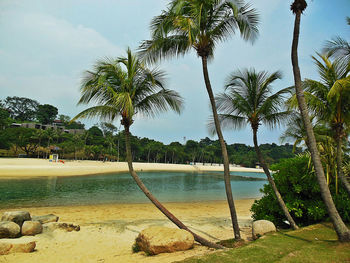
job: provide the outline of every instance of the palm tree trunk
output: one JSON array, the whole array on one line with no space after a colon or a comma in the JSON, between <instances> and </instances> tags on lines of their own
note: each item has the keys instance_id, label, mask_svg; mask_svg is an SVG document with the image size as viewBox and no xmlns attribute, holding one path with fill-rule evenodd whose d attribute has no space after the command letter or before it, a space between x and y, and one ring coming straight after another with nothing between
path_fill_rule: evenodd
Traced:
<instances>
[{"instance_id":1,"label":"palm tree trunk","mask_svg":"<svg viewBox=\"0 0 350 263\"><path fill-rule=\"evenodd\" d=\"M279 191L278 190L273 178L272 177L265 161L258 145L257 136L257 129L253 129L253 137L254 147L259 161L261 166L262 166L264 171L271 186L274 192L278 202L284 214L289 222L291 226L294 230L299 229L299 228L293 219L289 212Z\"/></svg>"},{"instance_id":2,"label":"palm tree trunk","mask_svg":"<svg viewBox=\"0 0 350 263\"><path fill-rule=\"evenodd\" d=\"M337 162L337 173L340 180L347 192L350 197L350 184L347 180L347 179L344 175L342 167L342 148L341 150L342 143L342 139L341 135L338 135L336 140L337 146L337 152L336 156Z\"/></svg>"},{"instance_id":3,"label":"palm tree trunk","mask_svg":"<svg viewBox=\"0 0 350 263\"><path fill-rule=\"evenodd\" d=\"M350 242L350 232L344 223L339 214L335 206L329 189L327 185L323 169L318 150L317 149L316 142L314 134L310 120L304 96L303 90L301 86L301 78L300 71L298 63L298 53L297 53L299 37L300 23L301 12L300 10L295 13L295 20L293 38L291 56L296 93L297 98L299 107L306 131L307 136L308 140L308 146L314 166L317 178L320 188L321 195L324 202L326 206L339 240L345 242Z\"/></svg>"},{"instance_id":4,"label":"palm tree trunk","mask_svg":"<svg viewBox=\"0 0 350 263\"><path fill-rule=\"evenodd\" d=\"M222 246L211 242L196 234L189 229L178 219L159 202L151 193L143 183L136 173L133 168L131 153L130 141L130 135L129 126L125 125L125 134L126 152L126 156L130 173L133 178L139 187L152 203L164 214L167 218L181 229L183 229L191 233L196 241L205 246L213 248L221 249L225 248Z\"/></svg>"},{"instance_id":5,"label":"palm tree trunk","mask_svg":"<svg viewBox=\"0 0 350 263\"><path fill-rule=\"evenodd\" d=\"M233 228L234 234L236 240L240 240L241 238L239 226L235 207L233 198L230 178L229 163L228 155L226 145L222 133L217 112L215 101L213 93L210 82L209 77L207 66L207 57L202 55L202 61L203 73L206 87L209 97L212 109L215 126L218 137L221 146L224 168L224 178L226 194L229 207L230 211Z\"/></svg>"}]
</instances>

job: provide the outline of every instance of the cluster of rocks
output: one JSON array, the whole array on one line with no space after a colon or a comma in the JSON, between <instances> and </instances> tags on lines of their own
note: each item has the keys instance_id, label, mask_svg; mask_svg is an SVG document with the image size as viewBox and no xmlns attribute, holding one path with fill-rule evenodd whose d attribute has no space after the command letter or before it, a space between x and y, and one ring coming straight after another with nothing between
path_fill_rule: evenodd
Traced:
<instances>
[{"instance_id":1,"label":"cluster of rocks","mask_svg":"<svg viewBox=\"0 0 350 263\"><path fill-rule=\"evenodd\" d=\"M0 238L14 238L22 236L33 236L42 233L43 229L42 223L43 224L50 222L58 222L58 217L54 215L49 215L34 217L32 218L29 212L25 211L12 211L10 212L5 212L2 217L0 223Z\"/></svg>"},{"instance_id":2,"label":"cluster of rocks","mask_svg":"<svg viewBox=\"0 0 350 263\"><path fill-rule=\"evenodd\" d=\"M80 231L80 226L71 224L57 222L59 217L53 214L51 214L40 216L31 216L29 212L25 211L12 211L10 212L6 212L2 215L0 223L0 255L18 252L22 252L26 253L33 252L36 246L36 241L26 242L20 239L14 240L12 238L18 238L22 236L34 236L43 232L44 231L52 231L56 229L62 229L68 231Z\"/></svg>"}]
</instances>

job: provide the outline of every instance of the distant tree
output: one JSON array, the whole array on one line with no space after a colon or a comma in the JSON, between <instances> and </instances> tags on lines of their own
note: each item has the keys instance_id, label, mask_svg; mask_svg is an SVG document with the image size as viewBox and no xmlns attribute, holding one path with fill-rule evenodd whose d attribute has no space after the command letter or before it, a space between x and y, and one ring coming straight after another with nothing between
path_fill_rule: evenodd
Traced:
<instances>
[{"instance_id":1,"label":"distant tree","mask_svg":"<svg viewBox=\"0 0 350 263\"><path fill-rule=\"evenodd\" d=\"M112 135L118 131L118 128L111 123L106 122L102 122L98 125L102 131L104 136L111 135Z\"/></svg>"},{"instance_id":2,"label":"distant tree","mask_svg":"<svg viewBox=\"0 0 350 263\"><path fill-rule=\"evenodd\" d=\"M12 118L19 121L32 121L35 119L39 104L37 101L28 98L15 96L13 97L7 97L5 100L5 106L7 110L9 110L11 118Z\"/></svg>"},{"instance_id":3,"label":"distant tree","mask_svg":"<svg viewBox=\"0 0 350 263\"><path fill-rule=\"evenodd\" d=\"M58 119L64 123L66 125L71 120L70 116L61 114L58 116Z\"/></svg>"},{"instance_id":4,"label":"distant tree","mask_svg":"<svg viewBox=\"0 0 350 263\"><path fill-rule=\"evenodd\" d=\"M51 124L56 118L58 113L58 109L57 108L53 106L48 104L43 104L45 105L39 105L37 108L36 114L36 118L40 123L45 124Z\"/></svg>"},{"instance_id":5,"label":"distant tree","mask_svg":"<svg viewBox=\"0 0 350 263\"><path fill-rule=\"evenodd\" d=\"M20 127L18 128L9 128L8 130L12 131L11 132L11 139L15 146L18 147L24 151L25 151L28 156L33 155L39 145L39 140L35 129L25 128Z\"/></svg>"},{"instance_id":6,"label":"distant tree","mask_svg":"<svg viewBox=\"0 0 350 263\"><path fill-rule=\"evenodd\" d=\"M103 134L102 130L100 128L96 126L93 126L87 131L88 135L86 142L87 145L103 145L104 141Z\"/></svg>"},{"instance_id":7,"label":"distant tree","mask_svg":"<svg viewBox=\"0 0 350 263\"><path fill-rule=\"evenodd\" d=\"M12 120L10 117L10 113L6 110L2 108L0 108L0 130L3 129L7 128L10 124L11 124Z\"/></svg>"}]
</instances>

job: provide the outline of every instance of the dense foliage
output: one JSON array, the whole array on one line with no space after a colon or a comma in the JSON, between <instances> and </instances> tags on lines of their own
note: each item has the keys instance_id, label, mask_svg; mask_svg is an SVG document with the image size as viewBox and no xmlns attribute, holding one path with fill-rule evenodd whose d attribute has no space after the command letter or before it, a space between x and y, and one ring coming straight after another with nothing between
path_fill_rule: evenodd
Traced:
<instances>
[{"instance_id":1,"label":"dense foliage","mask_svg":"<svg viewBox=\"0 0 350 263\"><path fill-rule=\"evenodd\" d=\"M327 220L328 218L327 210L321 198L319 186L314 172L309 166L309 158L306 156L299 156L291 159L285 159L276 164L271 167L275 172L273 176L276 184L285 201L288 208L298 225L307 225ZM278 204L270 185L265 185L261 192L265 195L259 200L255 201L251 209L254 219L266 219L271 221L280 226L284 226L285 217ZM339 189L339 192L336 196L334 186L330 185L331 190L335 204L342 218L346 222L350 222L350 201L344 189Z\"/></svg>"}]
</instances>

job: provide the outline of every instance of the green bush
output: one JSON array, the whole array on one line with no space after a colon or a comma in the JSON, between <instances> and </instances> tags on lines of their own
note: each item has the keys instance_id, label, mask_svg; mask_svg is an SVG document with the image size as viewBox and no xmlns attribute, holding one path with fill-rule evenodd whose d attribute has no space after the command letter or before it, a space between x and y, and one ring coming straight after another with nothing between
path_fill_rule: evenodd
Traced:
<instances>
[{"instance_id":1,"label":"green bush","mask_svg":"<svg viewBox=\"0 0 350 263\"><path fill-rule=\"evenodd\" d=\"M277 164L272 166L271 169L276 172L273 175L275 182L292 216L298 225L303 226L316 223L322 221L328 220L328 213L320 195L320 191L316 176L312 170L308 166L309 159L305 156L282 160ZM251 209L253 213L253 219L257 220L262 219L270 220L280 227L286 226L284 222L286 219L282 211L279 206L272 189L270 185L264 185L263 189L259 190L264 194L261 199L255 201ZM334 186L330 185L331 192L338 211L345 222L350 222L350 200L345 190L340 187L338 195L335 195Z\"/></svg>"}]
</instances>

